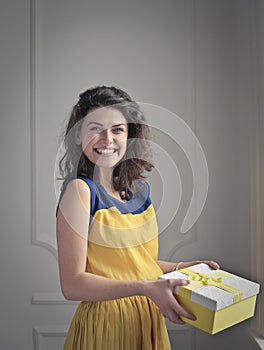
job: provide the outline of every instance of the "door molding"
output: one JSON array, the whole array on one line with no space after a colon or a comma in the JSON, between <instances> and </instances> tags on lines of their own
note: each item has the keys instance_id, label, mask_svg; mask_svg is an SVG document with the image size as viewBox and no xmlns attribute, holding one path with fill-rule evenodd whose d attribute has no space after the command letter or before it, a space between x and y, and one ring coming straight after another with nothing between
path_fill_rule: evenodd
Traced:
<instances>
[{"instance_id":1,"label":"door molding","mask_svg":"<svg viewBox=\"0 0 264 350\"><path fill-rule=\"evenodd\" d=\"M45 339L52 339L56 338L60 339L61 338L65 339L68 330L68 326L57 325L54 325L50 326L35 326L33 329L33 349L36 350L41 350L45 348L41 345L44 343Z\"/></svg>"},{"instance_id":2,"label":"door molding","mask_svg":"<svg viewBox=\"0 0 264 350\"><path fill-rule=\"evenodd\" d=\"M37 167L36 160L37 154L36 149L37 145L36 134L36 84L37 86L36 77L36 0L30 0L30 151L31 177L30 181L31 185L31 245L39 246L47 250L57 259L57 249L47 240L43 240L38 236L37 223L37 194L36 175Z\"/></svg>"}]
</instances>

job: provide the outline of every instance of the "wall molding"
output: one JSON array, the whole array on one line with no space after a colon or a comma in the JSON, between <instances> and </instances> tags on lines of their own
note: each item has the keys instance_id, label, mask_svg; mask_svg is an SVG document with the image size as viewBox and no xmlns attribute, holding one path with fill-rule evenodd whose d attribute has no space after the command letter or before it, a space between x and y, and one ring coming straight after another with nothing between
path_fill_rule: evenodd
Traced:
<instances>
[{"instance_id":1,"label":"wall molding","mask_svg":"<svg viewBox=\"0 0 264 350\"><path fill-rule=\"evenodd\" d=\"M30 96L30 111L31 159L31 245L38 246L48 251L57 259L57 249L53 245L39 237L37 227L37 209L38 205L37 198L37 189L36 182L37 164L36 160L37 154L36 148L37 144L36 119L37 115L36 96L37 79L36 64L36 59L37 55L36 51L37 19L36 14L37 0L30 0ZM195 31L196 22L195 21L195 0L189 0L184 2L184 26L185 30L184 34L185 66L185 77L184 86L186 98L184 104L185 121L196 134L196 110L196 54ZM57 337L62 337L66 336L67 330L67 326L40 326L33 328L34 350L39 349L42 338ZM31 305L77 305L77 302L65 300L61 294L57 293L36 293L32 296ZM195 224L192 229L184 235L180 233L177 238L178 242L168 253L168 260L171 260L177 251L187 245L197 241L197 228ZM187 327L186 329L178 328L169 329L169 334L180 334L188 337L191 335L193 344L195 344L195 333L192 329Z\"/></svg>"},{"instance_id":2,"label":"wall molding","mask_svg":"<svg viewBox=\"0 0 264 350\"><path fill-rule=\"evenodd\" d=\"M36 156L37 158L36 149L37 144L36 135L36 116L37 112L36 101L36 88L37 84L36 61L36 32L37 34L36 26L37 0L30 0L30 75L30 122L31 128L30 132L31 136L31 214L31 244L35 246L39 246L48 251L57 259L57 248L43 237L39 237L37 225L37 206L38 208L37 198L36 177L37 169ZM185 120L196 134L196 109L196 64L195 21L195 0L189 0L184 2L185 11L184 12L185 19L184 17L185 39L184 37L185 48L184 46L186 60L185 61L185 97L186 95L184 110L185 116ZM186 245L190 244L197 240L197 229L195 224L189 233L179 236L179 242L173 250L167 255L171 257L181 248Z\"/></svg>"},{"instance_id":3,"label":"wall molding","mask_svg":"<svg viewBox=\"0 0 264 350\"><path fill-rule=\"evenodd\" d=\"M177 340L179 337L188 339L189 346L188 350L196 350L196 332L194 328L194 327L187 325L181 326L173 325L173 329L169 326L167 327L168 329L168 333L170 337L172 350L175 348L176 349L181 346L180 342L182 341L180 338L178 343ZM184 349L188 349L186 347L187 343L184 343ZM174 341L174 335L175 337L175 344Z\"/></svg>"},{"instance_id":4,"label":"wall molding","mask_svg":"<svg viewBox=\"0 0 264 350\"><path fill-rule=\"evenodd\" d=\"M77 301L66 300L61 293L36 293L32 296L31 303L33 305L76 305L76 306L80 303Z\"/></svg>"},{"instance_id":5,"label":"wall molding","mask_svg":"<svg viewBox=\"0 0 264 350\"><path fill-rule=\"evenodd\" d=\"M196 37L195 33L196 27L196 11L195 0L189 0L184 2L185 11L184 12L185 17L184 20L185 36L184 40L185 44L184 51L185 49L184 57L185 55L185 70L184 74L185 78L184 84L185 90L185 103L184 108L185 120L196 136L197 132L197 112L196 89ZM177 243L170 250L165 257L168 261L172 261L176 254L184 247L197 241L197 227L196 222L193 227L189 231L184 234L179 234L179 239ZM197 163L191 165L197 168Z\"/></svg>"},{"instance_id":6,"label":"wall molding","mask_svg":"<svg viewBox=\"0 0 264 350\"><path fill-rule=\"evenodd\" d=\"M41 350L41 343L43 340L43 338L65 338L67 334L68 328L68 326L62 325L55 325L51 326L35 326L33 329L33 349L36 350Z\"/></svg>"},{"instance_id":7,"label":"wall molding","mask_svg":"<svg viewBox=\"0 0 264 350\"><path fill-rule=\"evenodd\" d=\"M264 106L263 102L264 90L264 74L263 61L264 46L262 43L261 22L260 13L264 13L260 9L261 3L255 0L249 2L250 25L251 33L251 44L250 51L252 84L251 89L251 95L252 107L251 112L252 118L251 123L252 127L251 134L251 148L250 152L251 170L251 274L254 279L263 285L264 281L264 257L263 253L264 239L264 221L263 217L264 207L264 187L263 183L264 171L264 124L263 120L264 114ZM264 296L261 292L258 297L256 317L252 320L252 327L255 333L264 338Z\"/></svg>"},{"instance_id":8,"label":"wall molding","mask_svg":"<svg viewBox=\"0 0 264 350\"><path fill-rule=\"evenodd\" d=\"M57 249L52 245L49 242L41 240L38 236L36 219L37 215L37 205L36 166L36 120L36 80L36 0L30 0L30 151L31 177L30 181L31 185L31 245L39 246L47 250L57 259Z\"/></svg>"},{"instance_id":9,"label":"wall molding","mask_svg":"<svg viewBox=\"0 0 264 350\"><path fill-rule=\"evenodd\" d=\"M258 335L253 332L252 331L250 335L252 340L252 341L254 345L255 349L260 350L264 350L264 339L259 337Z\"/></svg>"}]
</instances>

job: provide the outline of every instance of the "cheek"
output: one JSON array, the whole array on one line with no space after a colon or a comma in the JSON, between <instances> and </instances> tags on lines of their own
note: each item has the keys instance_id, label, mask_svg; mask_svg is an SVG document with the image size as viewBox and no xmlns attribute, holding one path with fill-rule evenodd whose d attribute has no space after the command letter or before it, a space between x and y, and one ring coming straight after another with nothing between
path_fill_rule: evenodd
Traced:
<instances>
[{"instance_id":1,"label":"cheek","mask_svg":"<svg viewBox=\"0 0 264 350\"><path fill-rule=\"evenodd\" d=\"M126 138L121 140L120 139L119 146L121 151L123 155L126 153L127 147L127 140Z\"/></svg>"},{"instance_id":2,"label":"cheek","mask_svg":"<svg viewBox=\"0 0 264 350\"><path fill-rule=\"evenodd\" d=\"M125 146L126 148L127 142L127 137L124 135L121 136L116 140L117 144L118 144L123 147Z\"/></svg>"},{"instance_id":3,"label":"cheek","mask_svg":"<svg viewBox=\"0 0 264 350\"><path fill-rule=\"evenodd\" d=\"M97 142L97 138L96 135L92 134L87 134L83 137L82 138L82 147L83 149L89 147L93 147L91 146Z\"/></svg>"}]
</instances>

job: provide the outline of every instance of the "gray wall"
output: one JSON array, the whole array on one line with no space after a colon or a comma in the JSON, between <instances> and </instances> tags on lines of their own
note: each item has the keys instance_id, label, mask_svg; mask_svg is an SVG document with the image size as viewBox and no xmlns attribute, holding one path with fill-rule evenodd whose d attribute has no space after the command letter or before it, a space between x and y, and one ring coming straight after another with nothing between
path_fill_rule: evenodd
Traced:
<instances>
[{"instance_id":1,"label":"gray wall","mask_svg":"<svg viewBox=\"0 0 264 350\"><path fill-rule=\"evenodd\" d=\"M59 349L76 305L66 304L60 295L56 255L55 224L54 212L56 203L53 179L58 140L64 121L80 92L87 87L99 84L113 84L125 89L137 100L161 106L180 116L195 132L205 152L209 170L210 182L207 200L199 220L191 230L183 236L179 229L190 200L192 184L189 165L180 149L164 134L157 134L157 140L178 164L185 192L178 212L160 237L160 257L172 260L186 260L194 258L208 258L218 260L223 268L250 278L250 172L249 143L252 93L252 4L259 2L247 0L225 0L129 1L77 1L47 0L26 1L12 0L1 5L0 22L1 51L0 74L1 123L0 132L1 158L0 207L1 250L0 255L1 277L1 317L0 340L2 349ZM248 333L249 321L213 337L186 326L182 328L168 324L174 348L195 349L222 349L223 344L229 344L231 348L252 349ZM154 202L158 207L161 194L162 179L155 173L151 178ZM258 27L258 34L263 33L263 27ZM260 24L264 14L258 13ZM257 47L253 53L258 56Z\"/></svg>"}]
</instances>

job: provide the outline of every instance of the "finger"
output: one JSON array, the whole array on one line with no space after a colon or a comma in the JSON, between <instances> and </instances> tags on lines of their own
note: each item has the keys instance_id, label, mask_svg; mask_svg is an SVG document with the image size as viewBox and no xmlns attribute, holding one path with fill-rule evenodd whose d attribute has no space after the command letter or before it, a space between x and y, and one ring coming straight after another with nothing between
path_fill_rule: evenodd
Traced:
<instances>
[{"instance_id":1,"label":"finger","mask_svg":"<svg viewBox=\"0 0 264 350\"><path fill-rule=\"evenodd\" d=\"M177 321L174 323L178 323L176 324L182 325L187 324L180 318L179 314L177 317Z\"/></svg>"},{"instance_id":2,"label":"finger","mask_svg":"<svg viewBox=\"0 0 264 350\"><path fill-rule=\"evenodd\" d=\"M171 311L168 315L168 319L172 322L180 325L184 325L185 323L180 317L177 313L172 311L172 313Z\"/></svg>"},{"instance_id":3,"label":"finger","mask_svg":"<svg viewBox=\"0 0 264 350\"><path fill-rule=\"evenodd\" d=\"M188 286L186 285L190 284L190 280L188 279L173 279L172 278L171 283L173 287L180 286Z\"/></svg>"},{"instance_id":4,"label":"finger","mask_svg":"<svg viewBox=\"0 0 264 350\"><path fill-rule=\"evenodd\" d=\"M175 299L174 299L176 304L173 311L181 316L183 316L191 320L195 321L196 319L197 318L193 315L187 312L179 303L175 294ZM185 286L189 284L190 284L190 280L180 279L176 279L171 281L174 286Z\"/></svg>"},{"instance_id":5,"label":"finger","mask_svg":"<svg viewBox=\"0 0 264 350\"><path fill-rule=\"evenodd\" d=\"M182 316L191 320L194 321L196 320L196 317L192 314L191 314L181 306L177 299L177 298L176 294L174 300L175 302L173 308L172 306L172 311L181 317Z\"/></svg>"},{"instance_id":6,"label":"finger","mask_svg":"<svg viewBox=\"0 0 264 350\"><path fill-rule=\"evenodd\" d=\"M213 261L205 261L205 263L214 269L219 269L220 267L220 266L217 262Z\"/></svg>"},{"instance_id":7,"label":"finger","mask_svg":"<svg viewBox=\"0 0 264 350\"><path fill-rule=\"evenodd\" d=\"M177 306L177 307L176 311L179 316L182 316L191 320L194 321L196 320L196 317L192 314L191 314L184 309L179 303Z\"/></svg>"}]
</instances>

